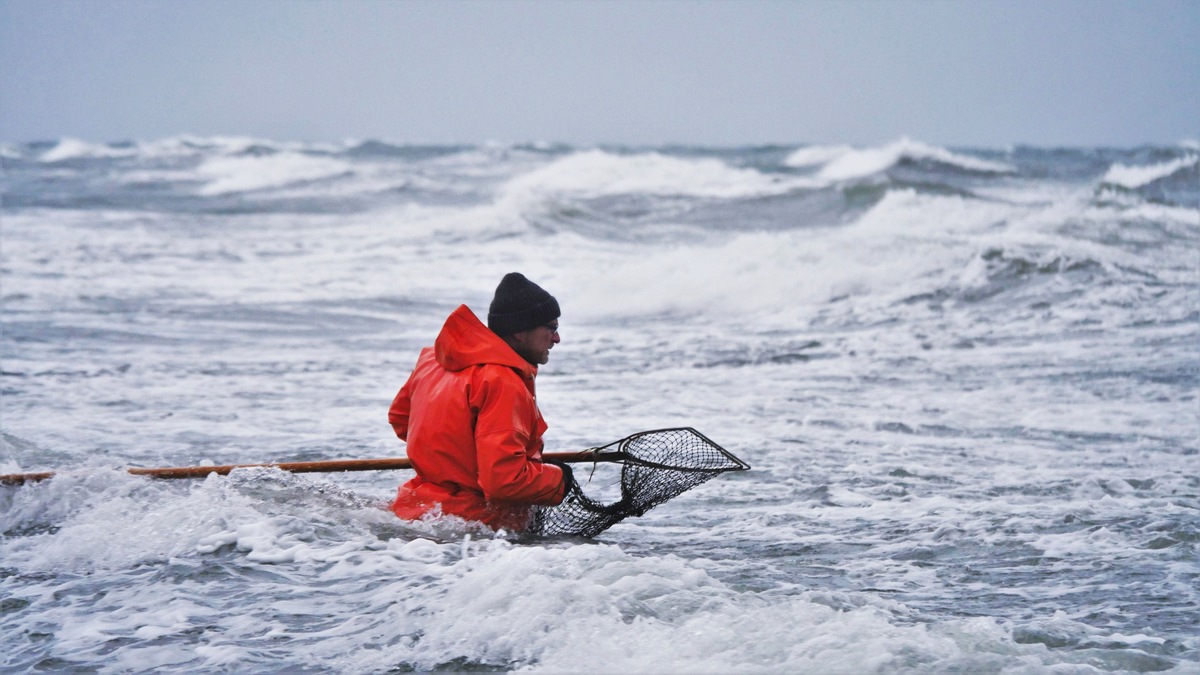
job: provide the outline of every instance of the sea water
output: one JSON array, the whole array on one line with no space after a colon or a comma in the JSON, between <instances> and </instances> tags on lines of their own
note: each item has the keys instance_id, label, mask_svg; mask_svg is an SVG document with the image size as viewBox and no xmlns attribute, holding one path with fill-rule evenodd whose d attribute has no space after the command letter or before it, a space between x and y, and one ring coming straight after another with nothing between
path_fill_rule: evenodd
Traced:
<instances>
[{"instance_id":1,"label":"sea water","mask_svg":"<svg viewBox=\"0 0 1200 675\"><path fill-rule=\"evenodd\" d=\"M0 670L106 672L395 672L429 670L592 672L1030 673L1200 672L1200 147L946 149L906 138L883 146L581 147L553 144L417 146L373 140L316 145L245 138L175 138L108 145L70 139L3 146L1 473L56 470L52 481L0 488ZM385 417L390 400L447 315L462 302L482 317L500 277L519 270L560 299L562 340L537 378L549 451L588 449L646 429L691 425L754 467L720 477L592 539L533 539L449 519L403 523L385 508L407 471L294 475L263 469L175 482L133 477L121 468L403 456Z\"/></svg>"}]
</instances>

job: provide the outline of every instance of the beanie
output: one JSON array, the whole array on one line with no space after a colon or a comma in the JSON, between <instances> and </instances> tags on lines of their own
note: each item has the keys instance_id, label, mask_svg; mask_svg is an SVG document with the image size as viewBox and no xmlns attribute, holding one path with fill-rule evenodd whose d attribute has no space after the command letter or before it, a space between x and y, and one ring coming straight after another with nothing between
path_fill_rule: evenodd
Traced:
<instances>
[{"instance_id":1,"label":"beanie","mask_svg":"<svg viewBox=\"0 0 1200 675\"><path fill-rule=\"evenodd\" d=\"M519 273L513 272L505 275L496 290L488 312L488 327L498 335L505 336L524 331L547 324L560 316L560 310L557 300L542 288Z\"/></svg>"}]
</instances>

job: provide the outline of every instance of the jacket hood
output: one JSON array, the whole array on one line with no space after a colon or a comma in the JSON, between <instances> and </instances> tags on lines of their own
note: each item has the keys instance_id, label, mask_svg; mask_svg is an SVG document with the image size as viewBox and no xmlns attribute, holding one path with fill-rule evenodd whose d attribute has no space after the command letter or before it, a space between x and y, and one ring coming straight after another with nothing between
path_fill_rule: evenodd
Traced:
<instances>
[{"instance_id":1,"label":"jacket hood","mask_svg":"<svg viewBox=\"0 0 1200 675\"><path fill-rule=\"evenodd\" d=\"M456 372L475 365L492 364L510 367L518 371L525 379L531 379L537 374L537 367L522 358L496 334L483 324L466 305L460 305L447 319L436 340L434 346L437 361L448 370Z\"/></svg>"}]
</instances>

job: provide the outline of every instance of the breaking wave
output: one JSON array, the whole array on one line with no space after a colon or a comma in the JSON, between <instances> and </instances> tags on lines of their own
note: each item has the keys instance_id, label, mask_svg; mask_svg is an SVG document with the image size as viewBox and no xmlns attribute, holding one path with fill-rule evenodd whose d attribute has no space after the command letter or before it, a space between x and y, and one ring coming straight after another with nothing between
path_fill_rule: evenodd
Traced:
<instances>
[{"instance_id":1,"label":"breaking wave","mask_svg":"<svg viewBox=\"0 0 1200 675\"><path fill-rule=\"evenodd\" d=\"M1101 179L1101 185L1112 185L1129 189L1137 189L1148 185L1156 181L1173 176L1178 173L1191 170L1191 174L1200 164L1200 156L1190 155L1162 163L1147 165L1136 165L1114 164Z\"/></svg>"},{"instance_id":2,"label":"breaking wave","mask_svg":"<svg viewBox=\"0 0 1200 675\"><path fill-rule=\"evenodd\" d=\"M875 148L856 149L844 145L807 147L796 150L784 161L785 165L800 168L820 167L814 175L818 180L832 182L853 180L877 174L905 161L913 162L928 161L964 171L989 174L1006 174L1015 172L1015 168L1005 163L986 160L904 138L891 144Z\"/></svg>"}]
</instances>

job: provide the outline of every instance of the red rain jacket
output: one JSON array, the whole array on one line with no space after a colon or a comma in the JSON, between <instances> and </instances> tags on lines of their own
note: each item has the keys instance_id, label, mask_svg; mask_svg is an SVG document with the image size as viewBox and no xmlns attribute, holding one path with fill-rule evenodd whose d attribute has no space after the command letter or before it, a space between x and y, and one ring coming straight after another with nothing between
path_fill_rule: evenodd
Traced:
<instances>
[{"instance_id":1,"label":"red rain jacket","mask_svg":"<svg viewBox=\"0 0 1200 675\"><path fill-rule=\"evenodd\" d=\"M535 402L534 380L538 368L524 360L484 324L463 304L450 315L432 347L422 350L412 374L393 400L388 418L398 437L407 442L407 453L418 475L401 486L391 509L401 518L418 519L440 506L443 513L486 523L494 529L526 529L532 505L559 505L565 496L561 469L541 462L545 424Z\"/></svg>"}]
</instances>

